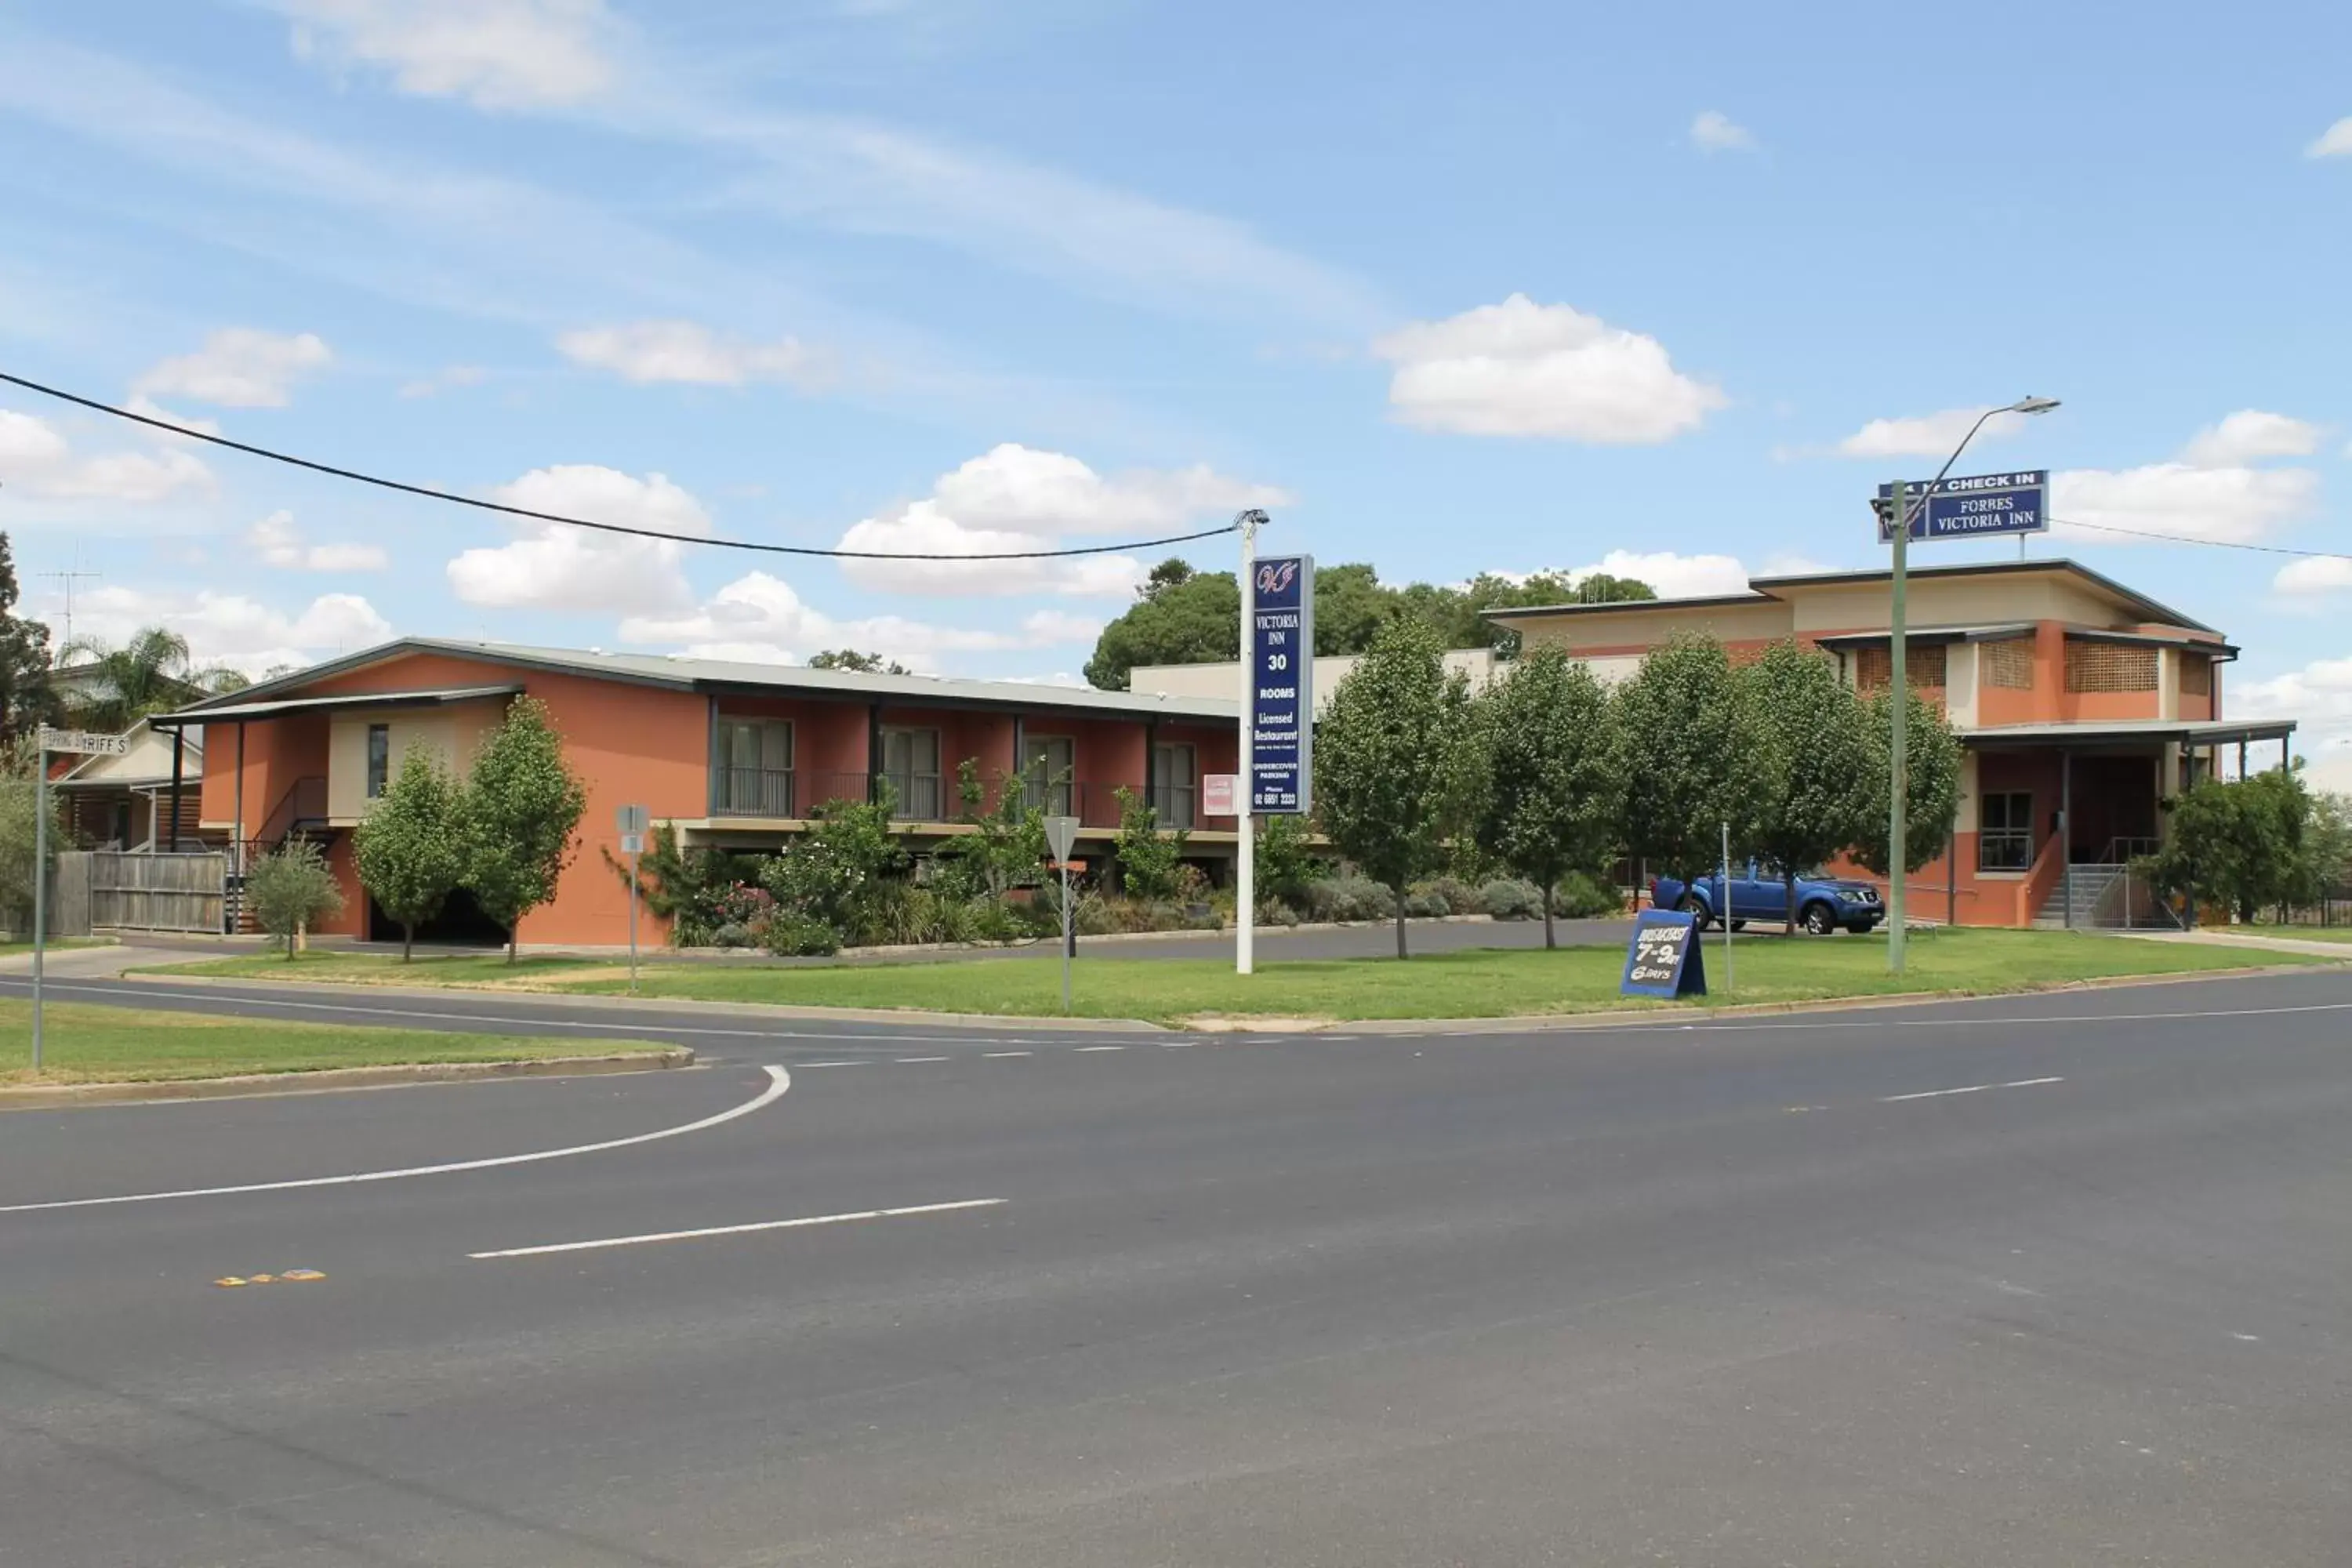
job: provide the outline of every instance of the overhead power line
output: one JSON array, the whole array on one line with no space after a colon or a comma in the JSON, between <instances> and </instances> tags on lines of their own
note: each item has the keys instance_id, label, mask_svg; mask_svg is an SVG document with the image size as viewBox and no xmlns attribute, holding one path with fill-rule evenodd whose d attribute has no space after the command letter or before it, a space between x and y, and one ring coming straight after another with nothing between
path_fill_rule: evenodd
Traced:
<instances>
[{"instance_id":1,"label":"overhead power line","mask_svg":"<svg viewBox=\"0 0 2352 1568\"><path fill-rule=\"evenodd\" d=\"M2204 539L2085 522L2053 517L2051 521L2060 526L2105 532L2164 542L2239 550L2308 558L2352 559L2352 553L2266 545L2242 542Z\"/></svg>"},{"instance_id":2,"label":"overhead power line","mask_svg":"<svg viewBox=\"0 0 2352 1568\"><path fill-rule=\"evenodd\" d=\"M0 381L100 413L270 461L382 489L487 511L614 534L734 551L809 557L889 562L974 562L1052 559L1114 554L1188 542L1234 532L1237 522L1176 535L1110 544L1044 550L946 553L882 552L803 546L688 534L551 513L392 479L238 441L116 406L1 371Z\"/></svg>"}]
</instances>

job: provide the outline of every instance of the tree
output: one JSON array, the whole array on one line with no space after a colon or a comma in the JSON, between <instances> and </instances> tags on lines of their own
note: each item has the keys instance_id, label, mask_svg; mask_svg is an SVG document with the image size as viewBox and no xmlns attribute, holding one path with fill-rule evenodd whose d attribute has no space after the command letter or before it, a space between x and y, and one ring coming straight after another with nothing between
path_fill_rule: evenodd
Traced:
<instances>
[{"instance_id":1,"label":"tree","mask_svg":"<svg viewBox=\"0 0 2352 1568\"><path fill-rule=\"evenodd\" d=\"M1779 866L1784 882L1785 929L1793 935L1797 918L1796 877L1841 852L1868 833L1866 778L1861 766L1868 752L1864 706L1824 656L1785 640L1768 648L1762 658L1738 671L1755 730L1759 767L1748 847Z\"/></svg>"},{"instance_id":2,"label":"tree","mask_svg":"<svg viewBox=\"0 0 2352 1568\"><path fill-rule=\"evenodd\" d=\"M1474 820L1476 840L1486 852L1542 890L1547 949L1556 946L1552 893L1561 876L1572 871L1599 872L1622 833L1623 796L1622 752L1607 694L1587 667L1555 647L1539 647L1476 700L1475 723L1484 777Z\"/></svg>"},{"instance_id":3,"label":"tree","mask_svg":"<svg viewBox=\"0 0 2352 1568\"><path fill-rule=\"evenodd\" d=\"M2233 911L2242 921L2252 922L2264 908L2305 902L2321 891L2325 853L2315 854L2314 840L2332 837L2336 826L2305 787L2300 773L2282 768L2234 782L2208 778L2192 786L2172 804L2170 833L2160 852L2141 864L2151 880L2162 893L2188 895Z\"/></svg>"},{"instance_id":4,"label":"tree","mask_svg":"<svg viewBox=\"0 0 2352 1568\"><path fill-rule=\"evenodd\" d=\"M820 651L807 660L807 668L898 676L910 675L912 671L896 660L887 659L879 652L862 652L852 647Z\"/></svg>"},{"instance_id":5,"label":"tree","mask_svg":"<svg viewBox=\"0 0 2352 1568\"><path fill-rule=\"evenodd\" d=\"M902 887L908 857L889 826L896 803L886 782L873 801L834 800L822 806L809 830L794 838L762 869L761 881L793 923L784 927L800 951L812 951L803 941L808 927L821 927L833 934L835 942L862 943L884 940L887 904Z\"/></svg>"},{"instance_id":6,"label":"tree","mask_svg":"<svg viewBox=\"0 0 2352 1568\"><path fill-rule=\"evenodd\" d=\"M1432 626L1418 618L1396 617L1383 626L1367 655L1338 687L1316 733L1314 796L1316 817L1334 847L1369 877L1390 887L1395 898L1397 957L1408 957L1403 906L1408 884L1442 861L1445 828L1458 803L1461 733L1448 720L1458 709L1449 699L1439 639Z\"/></svg>"},{"instance_id":7,"label":"tree","mask_svg":"<svg viewBox=\"0 0 2352 1568\"><path fill-rule=\"evenodd\" d=\"M1120 809L1120 824L1115 847L1124 889L1133 896L1150 903L1172 899L1178 891L1187 834L1183 829L1162 836L1155 810L1139 795L1122 786L1113 792Z\"/></svg>"},{"instance_id":8,"label":"tree","mask_svg":"<svg viewBox=\"0 0 2352 1568\"><path fill-rule=\"evenodd\" d=\"M1255 833L1255 878L1256 892L1264 899L1279 900L1296 910L1304 908L1306 892L1310 883L1328 873L1328 867L1311 847L1311 834L1307 819L1297 814L1258 814L1252 818Z\"/></svg>"},{"instance_id":9,"label":"tree","mask_svg":"<svg viewBox=\"0 0 2352 1568\"><path fill-rule=\"evenodd\" d=\"M550 900L577 843L573 834L585 808L585 791L563 756L562 736L551 725L543 702L523 696L513 702L500 724L485 737L460 797L466 885L485 915L508 932L508 961L516 959L518 924L524 914Z\"/></svg>"},{"instance_id":10,"label":"tree","mask_svg":"<svg viewBox=\"0 0 2352 1568\"><path fill-rule=\"evenodd\" d=\"M1228 660L1238 658L1239 588L1232 573L1197 574L1181 561L1163 563L1139 592L1137 603L1106 626L1084 671L1090 684L1103 689L1126 689L1133 666Z\"/></svg>"},{"instance_id":11,"label":"tree","mask_svg":"<svg viewBox=\"0 0 2352 1568\"><path fill-rule=\"evenodd\" d=\"M1627 847L1633 855L1687 881L1717 866L1725 823L1737 842L1746 841L1759 767L1752 718L1723 646L1710 638L1688 637L1664 644L1644 657L1639 672L1617 692L1619 720L1625 744Z\"/></svg>"},{"instance_id":12,"label":"tree","mask_svg":"<svg viewBox=\"0 0 2352 1568\"><path fill-rule=\"evenodd\" d=\"M15 613L19 588L7 534L0 531L0 743L12 740L61 716L50 680L49 629L44 623L18 618Z\"/></svg>"},{"instance_id":13,"label":"tree","mask_svg":"<svg viewBox=\"0 0 2352 1568\"><path fill-rule=\"evenodd\" d=\"M118 647L93 639L78 638L61 652L60 664L88 666L89 689L71 704L73 721L86 727L117 732L127 730L142 719L205 696L237 689L247 683L243 674L225 667L194 665L184 636L162 626L142 628Z\"/></svg>"},{"instance_id":14,"label":"tree","mask_svg":"<svg viewBox=\"0 0 2352 1568\"><path fill-rule=\"evenodd\" d=\"M467 872L462 791L437 760L422 748L411 747L399 771L362 821L353 835L353 857L361 881L383 910L403 928L403 963L411 959L415 927L436 917Z\"/></svg>"},{"instance_id":15,"label":"tree","mask_svg":"<svg viewBox=\"0 0 2352 1568\"><path fill-rule=\"evenodd\" d=\"M1945 854L1958 818L1961 764L1961 750L1942 710L1906 689L1906 864L1900 871L1907 877ZM1891 798L1891 690L1880 690L1864 702L1865 768L1859 804L1863 817L1854 847L1856 860L1875 874L1890 877L1889 812Z\"/></svg>"},{"instance_id":16,"label":"tree","mask_svg":"<svg viewBox=\"0 0 2352 1568\"><path fill-rule=\"evenodd\" d=\"M247 875L245 894L265 932L284 942L288 961L293 961L298 934L343 910L344 896L318 846L310 840L298 837L286 839L276 849L254 862Z\"/></svg>"},{"instance_id":17,"label":"tree","mask_svg":"<svg viewBox=\"0 0 2352 1568\"><path fill-rule=\"evenodd\" d=\"M38 827L37 772L38 752L29 732L0 742L0 926L19 936L30 929L34 906ZM49 816L47 840L51 863L65 841L63 821L55 792L48 795Z\"/></svg>"}]
</instances>

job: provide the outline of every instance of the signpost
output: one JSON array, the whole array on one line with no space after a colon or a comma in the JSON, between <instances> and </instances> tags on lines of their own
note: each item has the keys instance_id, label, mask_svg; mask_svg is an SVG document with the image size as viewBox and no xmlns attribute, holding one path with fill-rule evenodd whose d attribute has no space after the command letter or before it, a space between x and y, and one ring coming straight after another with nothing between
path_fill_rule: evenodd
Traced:
<instances>
[{"instance_id":1,"label":"signpost","mask_svg":"<svg viewBox=\"0 0 2352 1568\"><path fill-rule=\"evenodd\" d=\"M1909 538L1918 542L2042 532L2049 531L2046 469L2011 472L1903 483L1912 523ZM1892 543L1895 484L1881 484L1874 502L1882 543Z\"/></svg>"},{"instance_id":2,"label":"signpost","mask_svg":"<svg viewBox=\"0 0 2352 1568\"><path fill-rule=\"evenodd\" d=\"M1063 941L1062 1002L1065 1016L1072 1010L1071 966L1075 942L1075 925L1070 878L1072 853L1081 820L1074 816L1045 816L1043 821L1047 846L1061 876L1061 918Z\"/></svg>"},{"instance_id":3,"label":"signpost","mask_svg":"<svg viewBox=\"0 0 2352 1568\"><path fill-rule=\"evenodd\" d=\"M1625 968L1621 982L1621 994L1670 999L1706 994L1702 944L1697 940L1695 915L1685 911L1651 909L1641 911L1630 942Z\"/></svg>"},{"instance_id":4,"label":"signpost","mask_svg":"<svg viewBox=\"0 0 2352 1568\"><path fill-rule=\"evenodd\" d=\"M1255 509L1237 517L1243 542L1241 571L1241 700L1239 743L1241 799L1237 821L1236 973L1254 972L1255 897L1254 816L1260 815L1306 815L1311 811L1314 632L1314 561L1307 555L1257 558L1255 546L1256 529L1268 520Z\"/></svg>"},{"instance_id":5,"label":"signpost","mask_svg":"<svg viewBox=\"0 0 2352 1568\"><path fill-rule=\"evenodd\" d=\"M635 994L638 984L638 950L637 912L639 899L639 863L648 823L647 808L641 805L625 805L616 809L615 821L622 853L629 858L629 898L628 922L630 994Z\"/></svg>"},{"instance_id":6,"label":"signpost","mask_svg":"<svg viewBox=\"0 0 2352 1568\"><path fill-rule=\"evenodd\" d=\"M120 756L128 752L128 737L123 735L56 730L45 725L37 730L36 768L36 838L30 1036L32 1070L37 1076L43 1067L43 987L48 879L48 758L52 752Z\"/></svg>"}]
</instances>

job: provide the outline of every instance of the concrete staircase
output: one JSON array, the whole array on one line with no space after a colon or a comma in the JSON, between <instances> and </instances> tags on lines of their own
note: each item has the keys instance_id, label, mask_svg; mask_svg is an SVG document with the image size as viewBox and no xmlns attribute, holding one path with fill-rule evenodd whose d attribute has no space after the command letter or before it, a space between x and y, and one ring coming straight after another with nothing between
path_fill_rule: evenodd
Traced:
<instances>
[{"instance_id":1,"label":"concrete staircase","mask_svg":"<svg viewBox=\"0 0 2352 1568\"><path fill-rule=\"evenodd\" d=\"M2063 878L2053 887L2033 922L2035 929L2057 929L2070 925L2076 930L2105 926L2122 928L2121 898L2108 896L2125 878L2125 868L2117 864L2077 864L2072 868L2071 880L2072 921L2069 917L2070 881Z\"/></svg>"}]
</instances>

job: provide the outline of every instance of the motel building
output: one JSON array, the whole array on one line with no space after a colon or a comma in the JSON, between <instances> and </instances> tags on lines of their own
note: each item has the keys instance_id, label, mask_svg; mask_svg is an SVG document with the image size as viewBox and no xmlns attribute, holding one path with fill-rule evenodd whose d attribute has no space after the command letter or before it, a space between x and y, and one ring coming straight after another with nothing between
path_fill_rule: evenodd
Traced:
<instances>
[{"instance_id":1,"label":"motel building","mask_svg":"<svg viewBox=\"0 0 2352 1568\"><path fill-rule=\"evenodd\" d=\"M1907 882L1913 917L1986 926L2100 925L2157 918L2142 889L2129 912L2121 868L2163 840L2169 818L2159 804L2202 777L2283 764L2294 721L2234 722L2224 718L2222 667L2239 653L2219 631L2073 562L2046 560L1909 570L1907 683L1945 713L1962 744L1961 802L1953 844ZM1681 635L1711 635L1738 661L1788 638L1832 656L1847 682L1867 695L1889 684L1891 574L1884 571L1752 578L1748 593L1712 597L1520 608L1489 613L1521 634L1523 646L1559 645L1612 686L1634 675L1645 652ZM1229 663L1138 668L1130 679L1135 690L1198 696L1234 690L1238 667ZM1449 652L1446 665L1478 689L1510 668L1487 649ZM1318 710L1357 660L1349 655L1315 660ZM1852 764L1823 755L1824 768Z\"/></svg>"},{"instance_id":2,"label":"motel building","mask_svg":"<svg viewBox=\"0 0 2352 1568\"><path fill-rule=\"evenodd\" d=\"M1191 853L1213 863L1234 856L1235 819L1205 815L1201 778L1236 769L1236 702L1022 683L875 675L773 665L409 637L161 715L149 728L176 741L178 756L163 758L163 811L175 795L198 797L184 813L208 840L236 846L249 858L299 834L320 842L346 895L344 913L320 934L396 941L399 931L371 908L352 867L352 833L412 749L425 747L461 774L483 736L520 694L542 700L588 795L577 848L551 901L524 916L517 939L523 946L612 945L626 939L627 886L606 857L619 858L616 808L642 805L655 826L675 828L680 847L776 851L828 800L868 800L887 784L898 830L918 856L965 832L958 770L974 762L992 809L1009 782L1045 812L1080 819L1080 857L1106 858L1119 822L1121 787L1152 804L1164 828L1188 830ZM425 938L501 941L461 893Z\"/></svg>"},{"instance_id":3,"label":"motel building","mask_svg":"<svg viewBox=\"0 0 2352 1568\"><path fill-rule=\"evenodd\" d=\"M2240 651L2219 631L2073 562L2049 559L1909 570L1906 682L1946 714L1963 748L1959 815L1948 852L1907 881L1915 916L1985 926L2125 924L2124 865L2158 847L2169 830L2162 803L2204 777L2286 763L2293 721L2232 721L2223 715L2223 668ZM1499 611L1492 617L1520 631L1524 646L1559 645L1612 683L1632 676L1644 652L1680 634L1709 634L1740 659L1788 637L1833 656L1849 684L1866 694L1889 685L1891 574L1876 571L1753 578L1747 595L1641 603L1562 605Z\"/></svg>"}]
</instances>

